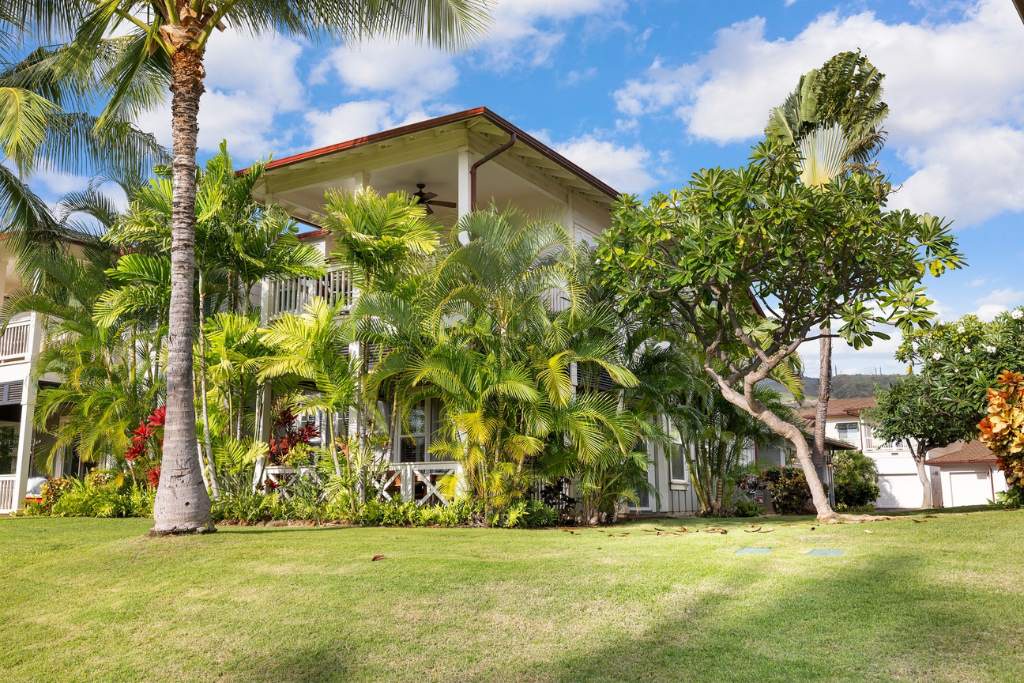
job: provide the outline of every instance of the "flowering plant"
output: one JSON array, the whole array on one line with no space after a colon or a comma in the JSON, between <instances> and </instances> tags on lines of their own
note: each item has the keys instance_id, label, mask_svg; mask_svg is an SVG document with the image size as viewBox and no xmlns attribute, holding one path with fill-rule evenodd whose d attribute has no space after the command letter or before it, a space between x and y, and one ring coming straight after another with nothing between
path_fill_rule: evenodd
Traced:
<instances>
[{"instance_id":1,"label":"flowering plant","mask_svg":"<svg viewBox=\"0 0 1024 683\"><path fill-rule=\"evenodd\" d=\"M319 430L313 424L307 423L297 424L296 417L290 410L286 409L280 412L273 425L273 432L269 440L269 458L272 464L279 465L287 464L292 456L305 452L312 441L320 436Z\"/></svg>"},{"instance_id":2,"label":"flowering plant","mask_svg":"<svg viewBox=\"0 0 1024 683\"><path fill-rule=\"evenodd\" d=\"M140 421L138 426L133 430L130 445L123 455L134 475L135 467L143 468L148 484L155 488L159 481L160 468L159 462L163 444L163 429L166 417L166 406L159 406L149 416Z\"/></svg>"}]
</instances>

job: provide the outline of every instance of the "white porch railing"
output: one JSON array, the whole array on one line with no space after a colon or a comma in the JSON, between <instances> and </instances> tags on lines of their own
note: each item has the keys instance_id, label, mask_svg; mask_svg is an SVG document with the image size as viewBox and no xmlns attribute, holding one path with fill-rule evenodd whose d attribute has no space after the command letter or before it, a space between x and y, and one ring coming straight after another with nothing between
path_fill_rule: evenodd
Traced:
<instances>
[{"instance_id":1,"label":"white porch railing","mask_svg":"<svg viewBox=\"0 0 1024 683\"><path fill-rule=\"evenodd\" d=\"M296 278L269 283L269 292L267 317L271 318L284 313L300 313L304 311L306 304L316 297L324 298L332 304L342 301L346 309L353 303L353 289L351 277L348 271L339 267L330 267L322 278Z\"/></svg>"},{"instance_id":2,"label":"white porch railing","mask_svg":"<svg viewBox=\"0 0 1024 683\"><path fill-rule=\"evenodd\" d=\"M571 301L567 292L561 289L550 289L545 292L543 296L546 304L551 312L555 313L559 313L568 309L570 305Z\"/></svg>"},{"instance_id":3,"label":"white porch railing","mask_svg":"<svg viewBox=\"0 0 1024 683\"><path fill-rule=\"evenodd\" d=\"M30 333L31 320L12 321L0 337L0 363L16 362L26 360L28 356L28 345Z\"/></svg>"},{"instance_id":4,"label":"white porch railing","mask_svg":"<svg viewBox=\"0 0 1024 683\"><path fill-rule=\"evenodd\" d=\"M14 492L15 494L15 475L0 475L0 513L12 512L15 508Z\"/></svg>"},{"instance_id":5,"label":"white porch railing","mask_svg":"<svg viewBox=\"0 0 1024 683\"><path fill-rule=\"evenodd\" d=\"M460 463L448 461L392 463L377 488L385 500L399 498L404 501L414 501L418 505L435 504L448 505L450 499L439 490L442 478L450 475L460 477L462 472Z\"/></svg>"}]
</instances>

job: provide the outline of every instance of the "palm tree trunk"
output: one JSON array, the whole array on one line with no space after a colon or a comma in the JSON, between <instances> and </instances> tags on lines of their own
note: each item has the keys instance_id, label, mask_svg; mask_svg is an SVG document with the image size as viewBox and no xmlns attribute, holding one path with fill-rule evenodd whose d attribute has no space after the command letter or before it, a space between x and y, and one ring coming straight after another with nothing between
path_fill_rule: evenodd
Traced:
<instances>
[{"instance_id":1,"label":"palm tree trunk","mask_svg":"<svg viewBox=\"0 0 1024 683\"><path fill-rule=\"evenodd\" d=\"M171 56L172 127L173 149L173 197L171 263L171 291L168 324L167 410L160 480L154 504L154 525L152 533L160 534L211 531L210 500L201 475L196 436L192 353L194 318L193 296L195 256L195 231L196 159L199 102L203 91L204 71L201 52L183 46Z\"/></svg>"},{"instance_id":2,"label":"palm tree trunk","mask_svg":"<svg viewBox=\"0 0 1024 683\"><path fill-rule=\"evenodd\" d=\"M826 481L826 427L831 388L831 341L829 320L821 324L820 329L822 336L819 342L819 376L818 393L814 429L814 447L812 455L813 464L821 480Z\"/></svg>"}]
</instances>

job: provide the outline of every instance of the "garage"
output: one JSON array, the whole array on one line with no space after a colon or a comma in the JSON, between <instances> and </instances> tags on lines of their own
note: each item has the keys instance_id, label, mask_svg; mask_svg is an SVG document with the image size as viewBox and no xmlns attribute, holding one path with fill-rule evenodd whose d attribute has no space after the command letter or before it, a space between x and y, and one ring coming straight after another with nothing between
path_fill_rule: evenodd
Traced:
<instances>
[{"instance_id":1,"label":"garage","mask_svg":"<svg viewBox=\"0 0 1024 683\"><path fill-rule=\"evenodd\" d=\"M1004 474L996 467L996 457L979 440L969 442L957 442L941 449L931 451L926 462L940 478L941 499L939 503L942 507L957 507L987 505L995 499L997 494L1007 489Z\"/></svg>"},{"instance_id":2,"label":"garage","mask_svg":"<svg viewBox=\"0 0 1024 683\"><path fill-rule=\"evenodd\" d=\"M878 480L880 493L875 506L881 508L920 508L923 498L923 492L921 483L916 473L895 473L883 474L879 473Z\"/></svg>"}]
</instances>

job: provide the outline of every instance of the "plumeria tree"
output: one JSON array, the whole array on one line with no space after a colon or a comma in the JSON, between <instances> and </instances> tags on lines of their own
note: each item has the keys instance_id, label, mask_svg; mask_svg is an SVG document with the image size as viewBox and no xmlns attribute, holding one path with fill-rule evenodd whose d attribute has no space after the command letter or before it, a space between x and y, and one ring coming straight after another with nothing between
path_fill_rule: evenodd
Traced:
<instances>
[{"instance_id":1,"label":"plumeria tree","mask_svg":"<svg viewBox=\"0 0 1024 683\"><path fill-rule=\"evenodd\" d=\"M938 274L963 262L947 223L935 217L885 209L894 188L881 175L852 172L815 188L799 181L798 154L792 146L766 141L756 146L748 166L733 170L716 168L698 171L684 189L654 196L645 204L628 197L615 207L612 227L603 235L599 255L605 282L618 289L624 304L652 320L679 321L680 333L694 339L703 352L702 368L729 401L790 442L808 480L819 519L836 519L812 462L810 448L801 427L772 413L756 396L756 389L805 342L819 339L819 326L826 320L840 320L836 333L858 349L886 336L877 326L889 323L908 330L932 318L921 283L924 273Z\"/></svg>"},{"instance_id":2,"label":"plumeria tree","mask_svg":"<svg viewBox=\"0 0 1024 683\"><path fill-rule=\"evenodd\" d=\"M765 132L772 139L799 149L800 181L809 186L821 186L844 174L854 171L875 172L871 162L881 149L886 136L882 126L889 109L882 99L882 84L884 77L862 53L846 51L836 54L821 67L809 71L801 76L796 88L782 105L772 110ZM814 455L819 474L825 466L825 428L831 389L832 338L830 320L824 320L820 329L818 397L814 427Z\"/></svg>"},{"instance_id":3,"label":"plumeria tree","mask_svg":"<svg viewBox=\"0 0 1024 683\"><path fill-rule=\"evenodd\" d=\"M933 449L975 434L974 426L985 414L987 392L1001 372L1024 368L1024 307L998 314L992 321L984 321L973 315L966 315L957 320L913 331L906 335L897 352L897 358L911 365L912 370L920 377L911 394L899 399L888 414L900 414L902 401L919 402L922 408L936 415L929 429L919 430L919 434Z\"/></svg>"}]
</instances>

